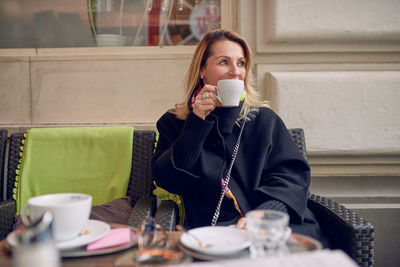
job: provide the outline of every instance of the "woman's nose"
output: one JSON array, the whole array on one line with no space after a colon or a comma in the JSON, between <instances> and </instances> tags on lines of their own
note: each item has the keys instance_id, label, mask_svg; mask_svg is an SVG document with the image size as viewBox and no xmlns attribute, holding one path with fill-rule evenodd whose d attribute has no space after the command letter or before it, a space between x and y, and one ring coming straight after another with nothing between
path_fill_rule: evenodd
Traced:
<instances>
[{"instance_id":1,"label":"woman's nose","mask_svg":"<svg viewBox=\"0 0 400 267\"><path fill-rule=\"evenodd\" d=\"M233 65L232 66L229 73L230 75L235 77L240 75L240 71L238 67L239 66Z\"/></svg>"}]
</instances>

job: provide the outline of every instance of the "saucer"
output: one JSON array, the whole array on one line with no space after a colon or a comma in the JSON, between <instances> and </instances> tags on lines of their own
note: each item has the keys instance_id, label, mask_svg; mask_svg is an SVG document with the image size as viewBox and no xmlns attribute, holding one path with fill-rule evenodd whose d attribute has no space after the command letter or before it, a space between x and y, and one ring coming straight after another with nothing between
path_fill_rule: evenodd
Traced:
<instances>
[{"instance_id":1,"label":"saucer","mask_svg":"<svg viewBox=\"0 0 400 267\"><path fill-rule=\"evenodd\" d=\"M110 225L104 222L96 220L90 220L84 225L82 232L85 234L81 234L75 238L70 240L60 242L56 242L56 247L60 250L66 250L75 248L86 245L90 243L99 239L107 234L110 230ZM17 246L17 239L16 232L11 232L7 237L7 242L11 248Z\"/></svg>"},{"instance_id":2,"label":"saucer","mask_svg":"<svg viewBox=\"0 0 400 267\"><path fill-rule=\"evenodd\" d=\"M61 250L60 253L62 258L72 258L83 257L96 256L110 254L117 252L120 252L131 248L137 245L137 238L133 238L129 243L122 245L107 248L89 251L86 248L86 246L81 246L76 248L65 250ZM135 235L136 235L136 231L132 230Z\"/></svg>"},{"instance_id":3,"label":"saucer","mask_svg":"<svg viewBox=\"0 0 400 267\"><path fill-rule=\"evenodd\" d=\"M65 250L74 248L86 245L99 239L106 235L110 230L110 225L102 221L96 220L88 220L88 221L83 228L80 235L74 239L60 242L56 242L56 244L57 248L61 250Z\"/></svg>"},{"instance_id":4,"label":"saucer","mask_svg":"<svg viewBox=\"0 0 400 267\"><path fill-rule=\"evenodd\" d=\"M201 260L207 261L224 260L232 259L247 258L250 256L249 250L248 249L244 249L232 254L226 255L221 255L205 254L195 250L193 250L185 246L181 243L180 243L176 246L182 251L186 254L196 259Z\"/></svg>"},{"instance_id":5,"label":"saucer","mask_svg":"<svg viewBox=\"0 0 400 267\"><path fill-rule=\"evenodd\" d=\"M183 246L192 250L205 254L216 256L222 256L231 255L243 250L247 248L250 243L247 231L240 229L232 227L218 226L212 227L203 227L195 228L189 231L190 234L185 233L181 235L180 240ZM198 237L202 241L211 246L204 248L200 247L198 243L191 235Z\"/></svg>"}]
</instances>

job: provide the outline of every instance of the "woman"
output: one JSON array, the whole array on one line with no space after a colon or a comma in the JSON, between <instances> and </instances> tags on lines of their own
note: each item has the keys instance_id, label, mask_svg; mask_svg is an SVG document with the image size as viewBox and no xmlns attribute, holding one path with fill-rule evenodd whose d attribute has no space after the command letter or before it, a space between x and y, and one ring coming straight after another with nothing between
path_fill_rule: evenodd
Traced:
<instances>
[{"instance_id":1,"label":"woman","mask_svg":"<svg viewBox=\"0 0 400 267\"><path fill-rule=\"evenodd\" d=\"M158 186L183 197L186 213L185 227L191 228L210 225L216 209L224 182L231 162L235 144L243 126L239 148L231 170L230 178L217 221L217 225L229 225L233 224L244 229L246 222L243 216L246 212L256 209L273 209L289 213L292 231L310 236L325 242L313 214L307 208L307 197L310 180L309 166L298 150L283 122L260 98L255 90L250 84L250 50L246 42L234 32L225 30L216 30L205 35L198 45L187 74L186 96L185 101L163 115L156 124L160 135L152 164L154 177ZM223 79L237 79L244 80L245 88L245 96L238 107L219 107L216 88L217 81Z\"/></svg>"}]
</instances>

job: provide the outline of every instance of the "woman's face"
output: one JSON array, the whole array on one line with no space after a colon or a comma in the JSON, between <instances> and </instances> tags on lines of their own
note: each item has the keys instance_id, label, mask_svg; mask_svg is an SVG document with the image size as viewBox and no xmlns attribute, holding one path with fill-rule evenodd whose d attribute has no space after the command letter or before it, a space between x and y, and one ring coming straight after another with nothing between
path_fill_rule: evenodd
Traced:
<instances>
[{"instance_id":1,"label":"woman's face","mask_svg":"<svg viewBox=\"0 0 400 267\"><path fill-rule=\"evenodd\" d=\"M204 84L208 84L216 86L218 81L224 79L237 79L244 80L246 74L244 53L242 47L238 43L227 40L223 40L215 43L211 45L210 50L210 56L206 60L205 66L201 69L200 74L203 78Z\"/></svg>"}]
</instances>

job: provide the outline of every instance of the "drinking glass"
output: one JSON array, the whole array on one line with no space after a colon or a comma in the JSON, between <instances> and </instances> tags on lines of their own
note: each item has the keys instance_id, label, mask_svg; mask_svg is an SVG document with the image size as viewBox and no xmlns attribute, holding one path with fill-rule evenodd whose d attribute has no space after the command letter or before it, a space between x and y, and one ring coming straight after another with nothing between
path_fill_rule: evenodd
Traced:
<instances>
[{"instance_id":1,"label":"drinking glass","mask_svg":"<svg viewBox=\"0 0 400 267\"><path fill-rule=\"evenodd\" d=\"M141 224L138 229L138 249L124 255L118 258L115 263L115 267L129 267L146 266L162 264L174 264L179 263L187 259L183 252L176 249L170 246L167 233L166 233L161 225L156 222L154 218L148 216Z\"/></svg>"},{"instance_id":2,"label":"drinking glass","mask_svg":"<svg viewBox=\"0 0 400 267\"><path fill-rule=\"evenodd\" d=\"M250 242L250 254L251 258L258 258L266 256L266 255L282 253L286 251L285 247L285 243L291 232L290 228L288 227L289 217L287 213L273 210L255 210L249 212L246 214L247 226Z\"/></svg>"}]
</instances>

